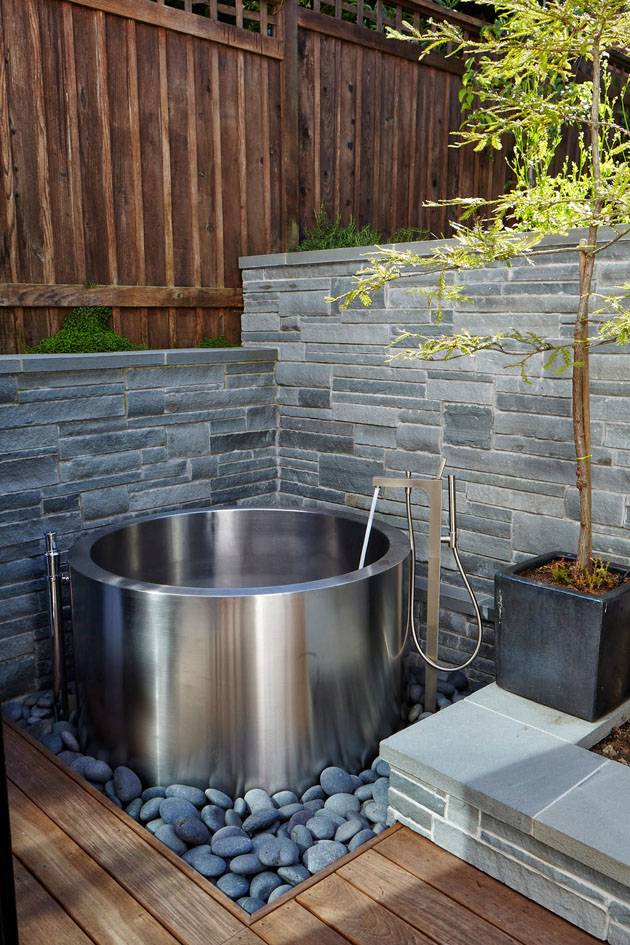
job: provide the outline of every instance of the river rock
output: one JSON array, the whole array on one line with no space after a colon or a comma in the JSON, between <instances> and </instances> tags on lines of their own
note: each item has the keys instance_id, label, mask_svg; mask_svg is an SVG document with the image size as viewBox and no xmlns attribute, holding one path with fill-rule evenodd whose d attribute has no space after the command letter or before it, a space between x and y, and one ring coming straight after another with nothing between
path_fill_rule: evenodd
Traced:
<instances>
[{"instance_id":1,"label":"river rock","mask_svg":"<svg viewBox=\"0 0 630 945\"><path fill-rule=\"evenodd\" d=\"M148 800L144 803L142 805L139 812L139 818L142 823L147 823L159 816L159 808L164 798L159 797L155 797Z\"/></svg>"},{"instance_id":2,"label":"river rock","mask_svg":"<svg viewBox=\"0 0 630 945\"><path fill-rule=\"evenodd\" d=\"M176 797L184 799L193 804L196 808L201 809L206 805L207 801L205 793L198 788L183 784L171 784L166 789L166 797Z\"/></svg>"},{"instance_id":3,"label":"river rock","mask_svg":"<svg viewBox=\"0 0 630 945\"><path fill-rule=\"evenodd\" d=\"M161 786L153 786L144 790L141 795L141 799L145 802L151 799L158 798L156 797L162 798L166 797L165 788Z\"/></svg>"},{"instance_id":4,"label":"river rock","mask_svg":"<svg viewBox=\"0 0 630 945\"><path fill-rule=\"evenodd\" d=\"M213 805L219 807L225 810L233 809L233 801L226 793L211 787L210 787L205 790L206 799Z\"/></svg>"},{"instance_id":5,"label":"river rock","mask_svg":"<svg viewBox=\"0 0 630 945\"><path fill-rule=\"evenodd\" d=\"M304 803L304 808L311 811L313 815L318 811L324 808L325 804L324 799L314 799Z\"/></svg>"},{"instance_id":6,"label":"river rock","mask_svg":"<svg viewBox=\"0 0 630 945\"><path fill-rule=\"evenodd\" d=\"M224 819L225 825L229 826L233 826L242 827L242 818L238 815L234 809L230 809L225 811Z\"/></svg>"},{"instance_id":7,"label":"river rock","mask_svg":"<svg viewBox=\"0 0 630 945\"><path fill-rule=\"evenodd\" d=\"M308 788L301 796L301 802L304 804L310 801L319 799L324 800L326 796L324 791L321 785L314 785Z\"/></svg>"},{"instance_id":8,"label":"river rock","mask_svg":"<svg viewBox=\"0 0 630 945\"><path fill-rule=\"evenodd\" d=\"M178 837L182 840L189 846L198 846L209 843L210 838L210 833L206 825L197 817L179 818L173 826Z\"/></svg>"},{"instance_id":9,"label":"river rock","mask_svg":"<svg viewBox=\"0 0 630 945\"><path fill-rule=\"evenodd\" d=\"M315 840L330 840L334 837L337 826L330 818L320 815L313 818L307 822L306 826Z\"/></svg>"},{"instance_id":10,"label":"river rock","mask_svg":"<svg viewBox=\"0 0 630 945\"><path fill-rule=\"evenodd\" d=\"M124 804L127 804L136 798L140 797L142 790L142 785L138 776L129 768L125 766L120 766L115 769L113 778L116 790L116 794Z\"/></svg>"},{"instance_id":11,"label":"river rock","mask_svg":"<svg viewBox=\"0 0 630 945\"><path fill-rule=\"evenodd\" d=\"M213 879L217 878L225 873L227 869L227 862L222 858L213 854L209 845L206 844L193 848L183 855L182 859L186 862L206 878Z\"/></svg>"},{"instance_id":12,"label":"river rock","mask_svg":"<svg viewBox=\"0 0 630 945\"><path fill-rule=\"evenodd\" d=\"M52 690L48 690L41 693L38 698L36 703L38 707L50 709L54 706L54 694Z\"/></svg>"},{"instance_id":13,"label":"river rock","mask_svg":"<svg viewBox=\"0 0 630 945\"><path fill-rule=\"evenodd\" d=\"M244 798L239 797L234 800L233 808L239 815L239 816L243 817L248 813L248 808Z\"/></svg>"},{"instance_id":14,"label":"river rock","mask_svg":"<svg viewBox=\"0 0 630 945\"><path fill-rule=\"evenodd\" d=\"M260 788L255 788L246 792L244 799L252 814L260 811L275 810L276 806L267 791Z\"/></svg>"},{"instance_id":15,"label":"river rock","mask_svg":"<svg viewBox=\"0 0 630 945\"><path fill-rule=\"evenodd\" d=\"M279 898L284 894L291 891L292 889L291 885L287 884L283 884L272 891L267 901L268 905L272 903Z\"/></svg>"},{"instance_id":16,"label":"river rock","mask_svg":"<svg viewBox=\"0 0 630 945\"><path fill-rule=\"evenodd\" d=\"M161 800L159 807L159 816L167 823L172 824L181 819L187 819L193 817L199 817L199 813L192 803L184 799L175 797L167 797Z\"/></svg>"},{"instance_id":17,"label":"river rock","mask_svg":"<svg viewBox=\"0 0 630 945\"><path fill-rule=\"evenodd\" d=\"M72 766L72 762L78 758L83 757L80 752L77 752L69 750L64 750L57 756L59 760L63 762L70 767Z\"/></svg>"},{"instance_id":18,"label":"river rock","mask_svg":"<svg viewBox=\"0 0 630 945\"><path fill-rule=\"evenodd\" d=\"M389 778L385 777L381 777L372 785L372 796L374 801L379 804L387 806L388 802Z\"/></svg>"},{"instance_id":19,"label":"river rock","mask_svg":"<svg viewBox=\"0 0 630 945\"><path fill-rule=\"evenodd\" d=\"M145 826L154 836L158 829L164 825L164 821L160 818L153 819L155 820L147 822Z\"/></svg>"},{"instance_id":20,"label":"river rock","mask_svg":"<svg viewBox=\"0 0 630 945\"><path fill-rule=\"evenodd\" d=\"M327 812L332 811L338 814L345 819L352 813L359 811L361 804L360 800L353 793L337 793L329 797L325 802L325 808Z\"/></svg>"},{"instance_id":21,"label":"river rock","mask_svg":"<svg viewBox=\"0 0 630 945\"><path fill-rule=\"evenodd\" d=\"M438 693L436 697L436 704L439 709L443 709L451 705L451 700L445 694Z\"/></svg>"},{"instance_id":22,"label":"river rock","mask_svg":"<svg viewBox=\"0 0 630 945\"><path fill-rule=\"evenodd\" d=\"M371 829L365 828L355 835L348 843L348 849L351 851L355 850L356 848L374 837L375 833Z\"/></svg>"},{"instance_id":23,"label":"river rock","mask_svg":"<svg viewBox=\"0 0 630 945\"><path fill-rule=\"evenodd\" d=\"M407 720L409 724L412 724L418 720L423 710L423 705L420 703L418 703L414 705L413 704L407 715Z\"/></svg>"},{"instance_id":24,"label":"river rock","mask_svg":"<svg viewBox=\"0 0 630 945\"><path fill-rule=\"evenodd\" d=\"M166 823L155 831L155 836L158 839L179 856L187 852L187 844L178 837L172 824Z\"/></svg>"},{"instance_id":25,"label":"river rock","mask_svg":"<svg viewBox=\"0 0 630 945\"><path fill-rule=\"evenodd\" d=\"M50 734L43 736L40 740L41 744L51 752L57 756L63 749L63 742L61 736L58 734L51 732Z\"/></svg>"},{"instance_id":26,"label":"river rock","mask_svg":"<svg viewBox=\"0 0 630 945\"><path fill-rule=\"evenodd\" d=\"M22 704L15 702L7 702L2 706L2 710L7 719L16 722L22 719L23 715Z\"/></svg>"},{"instance_id":27,"label":"river rock","mask_svg":"<svg viewBox=\"0 0 630 945\"><path fill-rule=\"evenodd\" d=\"M292 816L288 822L289 835L295 826L300 825L304 825L313 817L313 812L307 809L303 809Z\"/></svg>"},{"instance_id":28,"label":"river rock","mask_svg":"<svg viewBox=\"0 0 630 945\"><path fill-rule=\"evenodd\" d=\"M323 790L328 797L340 793L346 793L351 794L353 790L353 783L351 777L343 768L332 766L324 769L320 777L320 783Z\"/></svg>"},{"instance_id":29,"label":"river rock","mask_svg":"<svg viewBox=\"0 0 630 945\"><path fill-rule=\"evenodd\" d=\"M34 723L30 725L29 731L32 736L38 740L52 733L52 721L48 719L37 719Z\"/></svg>"},{"instance_id":30,"label":"river rock","mask_svg":"<svg viewBox=\"0 0 630 945\"><path fill-rule=\"evenodd\" d=\"M272 800L278 808L281 808L294 803L299 803L299 799L295 793L289 790L283 790L272 795Z\"/></svg>"},{"instance_id":31,"label":"river rock","mask_svg":"<svg viewBox=\"0 0 630 945\"><path fill-rule=\"evenodd\" d=\"M231 899L236 900L247 895L249 888L249 881L245 876L236 874L231 872L227 872L217 880L217 888Z\"/></svg>"},{"instance_id":32,"label":"river rock","mask_svg":"<svg viewBox=\"0 0 630 945\"><path fill-rule=\"evenodd\" d=\"M201 819L211 832L215 832L226 826L226 812L220 807L210 804L202 808L200 815ZM240 828L242 824L229 824L229 826Z\"/></svg>"},{"instance_id":33,"label":"river rock","mask_svg":"<svg viewBox=\"0 0 630 945\"><path fill-rule=\"evenodd\" d=\"M295 886L309 878L311 874L305 866L298 864L295 865L282 867L278 869L278 875L280 878L291 886Z\"/></svg>"},{"instance_id":34,"label":"river rock","mask_svg":"<svg viewBox=\"0 0 630 945\"><path fill-rule=\"evenodd\" d=\"M300 856L300 852L296 843L288 838L281 837L269 840L260 847L258 851L258 857L263 865L269 867L276 867L289 866L299 862Z\"/></svg>"},{"instance_id":35,"label":"river rock","mask_svg":"<svg viewBox=\"0 0 630 945\"><path fill-rule=\"evenodd\" d=\"M90 758L86 764L84 770L84 777L89 780L98 783L104 784L109 780L113 778L113 772L111 768L106 762L92 758Z\"/></svg>"},{"instance_id":36,"label":"river rock","mask_svg":"<svg viewBox=\"0 0 630 945\"><path fill-rule=\"evenodd\" d=\"M259 909L265 906L267 902L255 897L248 896L246 897L242 897L237 900L237 904L249 914L252 914Z\"/></svg>"},{"instance_id":37,"label":"river rock","mask_svg":"<svg viewBox=\"0 0 630 945\"><path fill-rule=\"evenodd\" d=\"M274 839L274 834L270 831L264 831L252 837L251 839L253 846L254 851L257 852L264 843L269 839Z\"/></svg>"},{"instance_id":38,"label":"river rock","mask_svg":"<svg viewBox=\"0 0 630 945\"><path fill-rule=\"evenodd\" d=\"M59 733L63 745L66 750L76 752L80 752L80 746L78 741L74 734L70 731L64 730Z\"/></svg>"},{"instance_id":39,"label":"river rock","mask_svg":"<svg viewBox=\"0 0 630 945\"><path fill-rule=\"evenodd\" d=\"M241 855L250 853L253 849L253 845L252 841L243 830L236 827L223 827L214 834L211 841L211 846L213 854L227 859Z\"/></svg>"},{"instance_id":40,"label":"river rock","mask_svg":"<svg viewBox=\"0 0 630 945\"><path fill-rule=\"evenodd\" d=\"M436 685L436 692L442 694L448 697L452 697L455 692L455 688L453 684L446 680L442 680L438 679Z\"/></svg>"},{"instance_id":41,"label":"river rock","mask_svg":"<svg viewBox=\"0 0 630 945\"><path fill-rule=\"evenodd\" d=\"M414 684L409 686L408 694L409 696L409 702L413 704L417 703L422 702L424 698L425 688L423 685Z\"/></svg>"},{"instance_id":42,"label":"river rock","mask_svg":"<svg viewBox=\"0 0 630 945\"><path fill-rule=\"evenodd\" d=\"M298 824L290 831L290 838L297 846L301 856L307 848L313 845L313 836L305 825Z\"/></svg>"},{"instance_id":43,"label":"river rock","mask_svg":"<svg viewBox=\"0 0 630 945\"><path fill-rule=\"evenodd\" d=\"M251 881L249 891L251 896L256 899L260 899L267 903L270 894L284 882L276 872L266 871L254 876Z\"/></svg>"},{"instance_id":44,"label":"river rock","mask_svg":"<svg viewBox=\"0 0 630 945\"><path fill-rule=\"evenodd\" d=\"M139 820L139 813L143 805L142 799L138 797L134 799L126 806L125 810L128 815L133 819L137 821Z\"/></svg>"},{"instance_id":45,"label":"river rock","mask_svg":"<svg viewBox=\"0 0 630 945\"><path fill-rule=\"evenodd\" d=\"M303 858L303 862L309 873L313 874L327 867L347 853L347 847L343 844L332 840L324 839L317 842L304 853Z\"/></svg>"},{"instance_id":46,"label":"river rock","mask_svg":"<svg viewBox=\"0 0 630 945\"><path fill-rule=\"evenodd\" d=\"M278 814L283 821L288 821L296 813L304 809L303 805L299 801L294 803L286 804L278 809Z\"/></svg>"},{"instance_id":47,"label":"river rock","mask_svg":"<svg viewBox=\"0 0 630 945\"><path fill-rule=\"evenodd\" d=\"M244 820L243 825L244 830L254 833L267 828L276 823L279 819L277 809L273 808L271 809L259 809Z\"/></svg>"},{"instance_id":48,"label":"river rock","mask_svg":"<svg viewBox=\"0 0 630 945\"><path fill-rule=\"evenodd\" d=\"M358 833L363 829L363 825L361 821L352 819L348 821L344 824L339 826L334 836L334 841L346 844Z\"/></svg>"},{"instance_id":49,"label":"river rock","mask_svg":"<svg viewBox=\"0 0 630 945\"><path fill-rule=\"evenodd\" d=\"M379 777L389 777L390 773L390 766L383 758L377 757L371 767L375 770Z\"/></svg>"},{"instance_id":50,"label":"river rock","mask_svg":"<svg viewBox=\"0 0 630 945\"><path fill-rule=\"evenodd\" d=\"M261 862L257 854L251 852L246 854L238 855L231 859L229 865L229 870L233 873L244 876L250 876L264 871L265 867Z\"/></svg>"},{"instance_id":51,"label":"river rock","mask_svg":"<svg viewBox=\"0 0 630 945\"><path fill-rule=\"evenodd\" d=\"M386 823L387 817L387 806L379 804L375 801L372 801L365 804L363 812L366 818L373 823Z\"/></svg>"},{"instance_id":52,"label":"river rock","mask_svg":"<svg viewBox=\"0 0 630 945\"><path fill-rule=\"evenodd\" d=\"M361 772L359 777L364 784L369 784L373 783L377 780L379 776L373 769L366 769Z\"/></svg>"},{"instance_id":53,"label":"river rock","mask_svg":"<svg viewBox=\"0 0 630 945\"><path fill-rule=\"evenodd\" d=\"M361 784L361 786L355 789L354 795L361 803L367 800L372 799L373 793L372 784Z\"/></svg>"},{"instance_id":54,"label":"river rock","mask_svg":"<svg viewBox=\"0 0 630 945\"><path fill-rule=\"evenodd\" d=\"M449 681L458 692L462 692L467 690L469 686L469 681L463 671L452 671L448 676Z\"/></svg>"},{"instance_id":55,"label":"river rock","mask_svg":"<svg viewBox=\"0 0 630 945\"><path fill-rule=\"evenodd\" d=\"M342 815L331 809L325 808L315 814L316 817L325 817L332 821L335 826L339 826L345 822L346 818Z\"/></svg>"}]
</instances>

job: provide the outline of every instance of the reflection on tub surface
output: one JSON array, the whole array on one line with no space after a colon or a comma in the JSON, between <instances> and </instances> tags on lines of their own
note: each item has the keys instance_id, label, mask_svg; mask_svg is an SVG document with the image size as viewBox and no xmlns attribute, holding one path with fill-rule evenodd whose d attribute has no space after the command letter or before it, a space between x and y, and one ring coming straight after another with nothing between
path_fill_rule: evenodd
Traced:
<instances>
[{"instance_id":1,"label":"reflection on tub surface","mask_svg":"<svg viewBox=\"0 0 630 945\"><path fill-rule=\"evenodd\" d=\"M365 568L357 572L365 521L350 514L300 510L244 508L171 513L107 528L81 539L70 552L70 563L76 672L86 750L132 766L150 783L184 782L241 792L257 785L273 790L306 786L329 763L355 769L376 753L378 742L397 726L400 680L399 652L404 630L408 543L403 533L382 524L373 530Z\"/></svg>"}]
</instances>

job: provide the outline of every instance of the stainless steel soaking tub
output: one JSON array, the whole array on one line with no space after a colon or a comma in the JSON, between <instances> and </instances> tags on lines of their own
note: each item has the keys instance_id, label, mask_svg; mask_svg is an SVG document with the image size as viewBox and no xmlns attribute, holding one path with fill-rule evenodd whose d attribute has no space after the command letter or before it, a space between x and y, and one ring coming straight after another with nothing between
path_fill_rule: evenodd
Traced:
<instances>
[{"instance_id":1,"label":"stainless steel soaking tub","mask_svg":"<svg viewBox=\"0 0 630 945\"><path fill-rule=\"evenodd\" d=\"M357 769L376 752L378 741L396 728L400 701L400 655L406 619L406 592L409 550L404 534L382 523L374 526L365 568L357 569L365 525L363 520L350 514L288 509L237 509L173 512L102 529L78 541L69 554L77 688L84 750L117 764L128 763L150 784L189 783L240 793L252 787L304 789L330 763Z\"/></svg>"}]
</instances>

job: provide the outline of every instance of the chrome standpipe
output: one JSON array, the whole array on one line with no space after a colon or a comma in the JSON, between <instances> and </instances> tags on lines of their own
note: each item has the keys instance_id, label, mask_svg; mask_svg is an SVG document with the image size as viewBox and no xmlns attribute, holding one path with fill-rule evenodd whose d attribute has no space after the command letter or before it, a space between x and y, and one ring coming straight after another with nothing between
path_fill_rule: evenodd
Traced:
<instances>
[{"instance_id":1,"label":"chrome standpipe","mask_svg":"<svg viewBox=\"0 0 630 945\"><path fill-rule=\"evenodd\" d=\"M47 577L47 590L49 625L52 653L53 675L53 688L55 715L57 720L67 719L68 713L68 705L65 663L65 652L63 632L63 623L62 584L69 579L63 576L60 569L60 556L57 549L55 532L48 532L45 536L47 550L45 554Z\"/></svg>"},{"instance_id":2,"label":"chrome standpipe","mask_svg":"<svg viewBox=\"0 0 630 945\"><path fill-rule=\"evenodd\" d=\"M474 593L461 564L457 546L456 493L456 481L453 475L448 476L449 516L449 535L442 536L441 516L442 502L442 485L441 478L446 462L442 459L435 479L413 479L409 471L404 478L389 478L375 477L372 482L375 489L362 555L364 561L373 517L379 490L384 487L396 487L405 489L406 510L411 553L408 622L417 650L426 664L424 711L435 711L436 702L437 670L455 671L463 669L473 661L479 652L482 640L482 619ZM472 602L478 626L478 639L472 655L459 665L439 664L438 659L440 592L441 548L442 543L448 544L453 553L456 565ZM427 492L429 500L429 518L426 635L426 645L423 649L416 630L414 617L415 601L415 586L416 550L411 509L411 490L418 487Z\"/></svg>"}]
</instances>

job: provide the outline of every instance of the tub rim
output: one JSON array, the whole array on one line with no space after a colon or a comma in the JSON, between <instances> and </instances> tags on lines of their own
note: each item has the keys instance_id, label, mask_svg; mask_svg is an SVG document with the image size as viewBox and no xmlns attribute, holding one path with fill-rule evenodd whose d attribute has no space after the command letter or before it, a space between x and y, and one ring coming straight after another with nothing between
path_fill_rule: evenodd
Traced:
<instances>
[{"instance_id":1,"label":"tub rim","mask_svg":"<svg viewBox=\"0 0 630 945\"><path fill-rule=\"evenodd\" d=\"M366 527L367 517L357 513L327 509L308 509L285 506L218 506L206 508L183 509L126 519L97 529L77 539L68 552L68 562L71 578L73 571L92 581L130 591L164 594L187 597L226 598L292 594L347 585L372 578L405 563L410 553L409 538L399 529L385 522L375 519L372 528L381 532L389 540L389 548L381 558L366 567L319 580L287 584L237 588L194 586L181 586L134 580L106 570L94 562L91 555L92 546L105 536L133 525L173 517L227 511L238 513L253 511L323 515L352 521Z\"/></svg>"}]
</instances>

